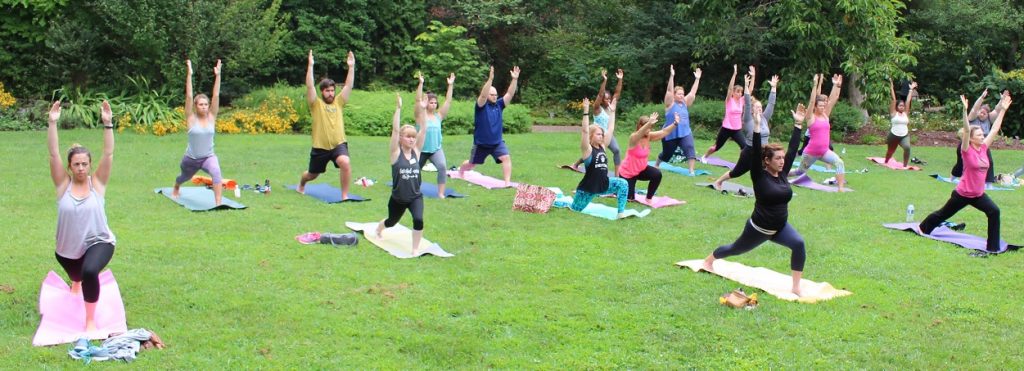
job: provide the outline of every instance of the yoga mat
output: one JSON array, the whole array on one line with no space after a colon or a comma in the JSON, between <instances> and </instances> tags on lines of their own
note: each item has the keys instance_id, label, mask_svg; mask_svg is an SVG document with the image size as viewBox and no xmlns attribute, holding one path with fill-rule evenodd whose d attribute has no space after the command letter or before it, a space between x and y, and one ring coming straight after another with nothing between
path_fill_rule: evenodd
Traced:
<instances>
[{"instance_id":1,"label":"yoga mat","mask_svg":"<svg viewBox=\"0 0 1024 371\"><path fill-rule=\"evenodd\" d=\"M192 211L204 211L230 209L244 209L247 207L233 200L226 196L228 192L222 193L222 204L219 206L215 205L215 199L213 191L204 187L180 187L180 196L176 199L172 197L173 188L168 187L154 189L155 193L162 194L174 202Z\"/></svg>"},{"instance_id":2,"label":"yoga mat","mask_svg":"<svg viewBox=\"0 0 1024 371\"><path fill-rule=\"evenodd\" d=\"M910 223L898 223L882 224L887 228L913 232L921 236L936 240L955 244L968 249L983 251L987 251L987 238L967 234L954 231L945 226L939 226L933 230L929 236L920 231L919 222L912 222ZM1009 244L1005 240L1000 240L1000 248L999 253L1018 249L1022 246Z\"/></svg>"},{"instance_id":3,"label":"yoga mat","mask_svg":"<svg viewBox=\"0 0 1024 371\"><path fill-rule=\"evenodd\" d=\"M736 195L742 189L748 196L745 197L754 197L754 192L753 188L734 183L726 181L722 185L722 190L726 191L731 194ZM715 188L714 183L695 183L697 186L709 188L713 190L720 191Z\"/></svg>"},{"instance_id":4,"label":"yoga mat","mask_svg":"<svg viewBox=\"0 0 1024 371\"><path fill-rule=\"evenodd\" d=\"M960 180L960 177L955 180L938 174L931 174L929 176L943 182L955 184L958 184ZM1007 191L1016 190L1013 188L1007 188L995 185L991 183L986 183L986 188L985 186L986 191Z\"/></svg>"},{"instance_id":5,"label":"yoga mat","mask_svg":"<svg viewBox=\"0 0 1024 371\"><path fill-rule=\"evenodd\" d=\"M646 190L642 189L636 189L636 198L630 202L636 202L656 209L665 207L686 204L686 201L679 200L666 196L654 196L650 202L647 201L646 197ZM612 198L617 198L616 194L609 193L607 194L603 194L599 197Z\"/></svg>"},{"instance_id":6,"label":"yoga mat","mask_svg":"<svg viewBox=\"0 0 1024 371\"><path fill-rule=\"evenodd\" d=\"M715 156L705 158L705 163L709 165L718 166L727 168L731 170L735 167L735 163L719 158Z\"/></svg>"},{"instance_id":7,"label":"yoga mat","mask_svg":"<svg viewBox=\"0 0 1024 371\"><path fill-rule=\"evenodd\" d=\"M111 271L107 270L98 274L101 287L95 315L97 331L85 333L85 314L84 301L81 294L72 294L69 287L58 274L50 270L43 281L40 289L39 308L42 319L32 342L34 346L46 346L73 342L82 337L93 339L106 339L110 333L127 331L125 310L118 285Z\"/></svg>"},{"instance_id":8,"label":"yoga mat","mask_svg":"<svg viewBox=\"0 0 1024 371\"><path fill-rule=\"evenodd\" d=\"M317 184L312 184L306 183L304 195L306 195L327 203L354 202L370 201L370 199L359 196L350 192L347 199L342 200L341 190L325 183ZM293 190L297 189L297 185L287 185L286 188Z\"/></svg>"},{"instance_id":9,"label":"yoga mat","mask_svg":"<svg viewBox=\"0 0 1024 371\"><path fill-rule=\"evenodd\" d=\"M618 208L592 202L580 212L580 213L609 220L618 220ZM570 196L566 196L559 193L559 197L555 199L553 206L561 208L566 208L570 210L574 199ZM625 209L624 214L628 217L637 217L641 218L649 215L652 209L645 209L641 212L634 209Z\"/></svg>"},{"instance_id":10,"label":"yoga mat","mask_svg":"<svg viewBox=\"0 0 1024 371\"><path fill-rule=\"evenodd\" d=\"M515 182L511 182L511 187L506 186L503 180L500 180L480 173L475 171L466 171L463 178L460 176L458 170L452 170L447 173L449 177L456 179L461 179L473 184L481 186L487 189L496 189L517 187L515 186L519 185Z\"/></svg>"},{"instance_id":11,"label":"yoga mat","mask_svg":"<svg viewBox=\"0 0 1024 371\"><path fill-rule=\"evenodd\" d=\"M810 170L821 172L832 173L836 173L836 169L830 169L816 163L810 166ZM800 161L794 161L791 166L792 166L792 171L796 171L799 167L801 163Z\"/></svg>"},{"instance_id":12,"label":"yoga mat","mask_svg":"<svg viewBox=\"0 0 1024 371\"><path fill-rule=\"evenodd\" d=\"M902 162L899 162L894 159L890 158L889 162L884 163L884 158L876 157L867 157L867 159L875 163L889 168L895 170L907 170L918 171L922 170L920 167L912 165L906 168L903 167Z\"/></svg>"},{"instance_id":13,"label":"yoga mat","mask_svg":"<svg viewBox=\"0 0 1024 371\"><path fill-rule=\"evenodd\" d=\"M584 173L584 171L578 168L574 168L570 165L560 165L559 167L560 169L564 169L579 173Z\"/></svg>"},{"instance_id":14,"label":"yoga mat","mask_svg":"<svg viewBox=\"0 0 1024 371\"><path fill-rule=\"evenodd\" d=\"M826 192L838 192L838 188L834 186L826 185L817 183L812 179L805 173L795 178L790 180L790 184L802 187ZM854 190L848 187L844 187L844 191L849 192Z\"/></svg>"},{"instance_id":15,"label":"yoga mat","mask_svg":"<svg viewBox=\"0 0 1024 371\"><path fill-rule=\"evenodd\" d=\"M827 282L820 283L801 278L800 288L802 296L797 296L791 292L792 284L792 275L779 273L763 267L749 267L740 263L732 262L722 259L717 259L713 264L714 272L709 272L739 283L760 289L771 295L783 300L805 303L814 303L838 297L853 295L849 291L837 289ZM703 260L687 260L676 263L677 266L689 268L695 272L703 271Z\"/></svg>"},{"instance_id":16,"label":"yoga mat","mask_svg":"<svg viewBox=\"0 0 1024 371\"><path fill-rule=\"evenodd\" d=\"M414 256L412 253L412 231L401 224L397 224L393 227L385 229L382 233L382 238L376 237L376 229L379 222L358 223L354 222L346 222L345 226L353 230L363 232L364 236L368 241L387 252L393 256L404 259L418 257L425 254L429 254L440 257L450 257L455 256L445 251L437 244L429 241L425 238L421 240L419 249Z\"/></svg>"},{"instance_id":17,"label":"yoga mat","mask_svg":"<svg viewBox=\"0 0 1024 371\"><path fill-rule=\"evenodd\" d=\"M660 166L660 170L668 171L676 173L687 176L707 175L711 173L707 170L701 169L695 169L695 174L691 175L688 168L679 167L666 162L662 162ZM654 161L649 161L649 166L655 166L656 162Z\"/></svg>"},{"instance_id":18,"label":"yoga mat","mask_svg":"<svg viewBox=\"0 0 1024 371\"><path fill-rule=\"evenodd\" d=\"M420 190L423 195L430 198L439 198L439 189L437 185L429 182L421 182ZM446 198L462 198L466 197L466 196L446 187L445 194ZM389 181L385 184L389 187L393 187L393 183Z\"/></svg>"}]
</instances>

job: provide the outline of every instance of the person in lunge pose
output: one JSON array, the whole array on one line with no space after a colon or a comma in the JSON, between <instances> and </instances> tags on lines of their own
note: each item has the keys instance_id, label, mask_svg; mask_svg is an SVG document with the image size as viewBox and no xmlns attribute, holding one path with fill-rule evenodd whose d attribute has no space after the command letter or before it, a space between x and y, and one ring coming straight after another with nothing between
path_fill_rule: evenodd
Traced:
<instances>
[{"instance_id":1,"label":"person in lunge pose","mask_svg":"<svg viewBox=\"0 0 1024 371\"><path fill-rule=\"evenodd\" d=\"M688 94L684 88L675 86L674 81L675 73L674 66L670 66L670 76L668 80L664 101L666 108L665 118L679 116L680 120L674 130L662 139L662 150L656 162L656 167L660 167L661 162L669 162L677 148L682 148L684 155L687 159L691 176L695 176L695 151L692 132L690 125L688 109L694 102L702 73L701 69L697 68L693 73L695 80ZM666 122L665 127L671 124Z\"/></svg>"},{"instance_id":2,"label":"person in lunge pose","mask_svg":"<svg viewBox=\"0 0 1024 371\"><path fill-rule=\"evenodd\" d=\"M598 126L589 126L589 99L585 98L583 103L584 113L582 121L581 142L581 157L586 170L582 180L578 184L571 209L578 212L583 210L596 197L602 194L615 194L617 198L618 217L623 219L626 204L628 187L626 181L617 177L608 177L608 161L605 151L614 133L615 123L615 113L617 101L610 102L607 108L609 113L608 131L606 132Z\"/></svg>"},{"instance_id":3,"label":"person in lunge pose","mask_svg":"<svg viewBox=\"0 0 1024 371\"><path fill-rule=\"evenodd\" d=\"M892 80L890 80L890 89L891 101L890 105L891 125L890 131L886 140L888 148L883 163L887 163L892 157L896 150L897 146L902 147L903 151L903 164L904 168L909 166L910 157L909 120L909 114L913 95L917 86L916 82L911 82L909 86L909 91L904 101L898 101Z\"/></svg>"},{"instance_id":4,"label":"person in lunge pose","mask_svg":"<svg viewBox=\"0 0 1024 371\"><path fill-rule=\"evenodd\" d=\"M725 111L723 121L716 138L715 142L706 152L701 158L701 163L706 163L706 158L722 148L726 141L731 139L737 143L741 150L748 145L744 139L743 133L741 133L742 125L742 117L744 88L738 85L734 85L737 73L737 67L734 63L733 70L733 74L728 85L729 87L725 100Z\"/></svg>"},{"instance_id":5,"label":"person in lunge pose","mask_svg":"<svg viewBox=\"0 0 1024 371\"><path fill-rule=\"evenodd\" d=\"M425 126L419 126L419 130L426 130L425 142L423 147L422 160L420 164L421 170L428 160L437 168L438 198L445 199L447 172L446 158L442 148L442 122L447 115L451 104L453 92L453 86L455 79L455 74L451 73L447 80L447 90L444 104L439 106L438 98L435 94L428 92L425 98L427 103L426 110ZM420 81L417 90L416 101L423 101L424 97L422 91L424 79L422 73L418 76Z\"/></svg>"},{"instance_id":6,"label":"person in lunge pose","mask_svg":"<svg viewBox=\"0 0 1024 371\"><path fill-rule=\"evenodd\" d=\"M511 81L505 95L499 99L496 88L492 86L494 75L493 65L490 69L488 78L485 82L478 97L475 108L474 125L474 142L469 159L463 162L458 170L461 177L467 171L471 170L477 165L482 164L489 155L502 166L503 176L506 187L511 187L512 164L510 155L502 136L503 126L503 110L513 98L517 89L517 83L520 73L520 68L516 66L510 71Z\"/></svg>"},{"instance_id":7,"label":"person in lunge pose","mask_svg":"<svg viewBox=\"0 0 1024 371\"><path fill-rule=\"evenodd\" d=\"M831 129L829 117L839 97L842 80L842 76L837 74L832 77L833 86L829 96L819 94L824 80L824 75L815 75L812 91L809 102L813 111L808 124L808 131L811 136L807 146L804 150L800 166L794 175L804 174L816 161L821 160L836 167L836 179L839 192L845 191L845 166L843 161L835 152L830 149L830 141Z\"/></svg>"},{"instance_id":8,"label":"person in lunge pose","mask_svg":"<svg viewBox=\"0 0 1024 371\"><path fill-rule=\"evenodd\" d=\"M400 96L396 94L396 108L393 118L393 127L390 144L390 159L393 189L388 205L388 217L380 222L376 230L376 235L380 239L385 228L390 228L397 224L407 209L413 217L412 254L416 254L420 244L424 227L423 220L424 204L420 188L421 182L419 163L422 159L422 149L424 145L426 130L417 131L412 125L400 125L402 101ZM425 109L426 101L416 101L414 105L415 119L418 125L422 126L425 119Z\"/></svg>"},{"instance_id":9,"label":"person in lunge pose","mask_svg":"<svg viewBox=\"0 0 1024 371\"><path fill-rule=\"evenodd\" d=\"M349 194L351 171L348 145L345 134L343 110L348 101L353 88L355 61L354 54L349 50L346 60L348 69L345 83L339 95L335 95L336 85L334 81L329 78L325 78L320 81L319 86L321 97L317 96L313 75L314 59L312 50L309 50L306 80L307 93L306 98L312 118L312 146L308 169L301 175L299 184L296 190L300 193L304 193L306 183L317 178L321 174L326 172L327 163L331 162L340 172L340 185L342 193L342 200L347 199Z\"/></svg>"},{"instance_id":10,"label":"person in lunge pose","mask_svg":"<svg viewBox=\"0 0 1024 371\"><path fill-rule=\"evenodd\" d=\"M648 164L648 158L650 151L650 141L658 141L673 131L676 127L680 119L678 115L673 118L673 122L661 130L651 132L652 127L657 123L657 113L638 118L635 131L629 136L628 148L626 158L619 170L619 175L626 180L628 187L627 200L635 201L635 188L637 180L644 180L649 182L644 204L651 204L662 179L662 174L659 169Z\"/></svg>"},{"instance_id":11,"label":"person in lunge pose","mask_svg":"<svg viewBox=\"0 0 1024 371\"><path fill-rule=\"evenodd\" d=\"M201 169L210 175L212 179L212 186L216 205L221 205L223 188L221 171L218 158L214 152L214 137L216 130L216 119L219 108L219 92L221 76L221 63L219 59L213 70L215 78L212 93L212 99L204 94L196 95L193 99L192 76L193 71L190 60L186 60L187 70L184 108L188 133L188 145L180 164L181 174L176 178L172 193L173 198L179 197L181 184L190 180L195 173Z\"/></svg>"},{"instance_id":12,"label":"person in lunge pose","mask_svg":"<svg viewBox=\"0 0 1024 371\"><path fill-rule=\"evenodd\" d=\"M105 209L105 193L112 167L114 147L114 127L112 123L112 113L108 101L103 101L101 105L101 120L103 124L103 151L94 172L91 152L76 143L67 151L67 168L63 163L59 146L57 122L62 111L59 100L50 107L47 133L49 156L50 174L56 189L57 205L56 259L72 281L71 290L73 294L81 293L84 300L85 316L84 330L88 332L96 331L96 308L100 293L99 273L110 261L115 249L116 239L108 224Z\"/></svg>"},{"instance_id":13,"label":"person in lunge pose","mask_svg":"<svg viewBox=\"0 0 1024 371\"><path fill-rule=\"evenodd\" d=\"M752 97L756 79L756 72L754 66L750 66L748 74L750 87L745 87L743 115L743 130L747 146L741 150L735 166L730 171L725 173L715 181L715 188L720 190L724 182L732 178L738 178L750 170L750 147L753 141L754 126L759 125L762 143L767 143L770 136L770 127L769 123L773 115L776 98L776 92L779 78L776 74L769 81L771 88L767 107L763 107L760 101Z\"/></svg>"},{"instance_id":14,"label":"person in lunge pose","mask_svg":"<svg viewBox=\"0 0 1024 371\"><path fill-rule=\"evenodd\" d=\"M621 94L624 73L622 69L618 69L616 73L617 82L614 95L605 90L607 81L607 70L602 69L601 73L602 77L602 82L599 89L597 97L594 102L592 109L597 113L594 117L594 123L607 132L608 126L609 114L607 110L609 102L618 100ZM612 152L614 165L617 173L621 162L620 148L615 137L613 136L609 145L608 149ZM581 164L581 160L577 160L571 167L576 168Z\"/></svg>"}]
</instances>

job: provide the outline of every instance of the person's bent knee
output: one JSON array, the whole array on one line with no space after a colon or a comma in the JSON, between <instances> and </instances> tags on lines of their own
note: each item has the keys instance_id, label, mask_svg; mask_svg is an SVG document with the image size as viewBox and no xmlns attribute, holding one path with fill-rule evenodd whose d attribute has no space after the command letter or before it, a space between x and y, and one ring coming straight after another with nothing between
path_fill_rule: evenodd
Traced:
<instances>
[{"instance_id":1,"label":"person's bent knee","mask_svg":"<svg viewBox=\"0 0 1024 371\"><path fill-rule=\"evenodd\" d=\"M350 164L350 160L349 156L341 155L343 156L338 156L335 160L335 161L339 168L343 170L347 170L349 168Z\"/></svg>"},{"instance_id":2,"label":"person's bent knee","mask_svg":"<svg viewBox=\"0 0 1024 371\"><path fill-rule=\"evenodd\" d=\"M424 228L424 222L422 218L418 218L420 219L413 219L413 229L418 231L422 231Z\"/></svg>"},{"instance_id":3,"label":"person's bent knee","mask_svg":"<svg viewBox=\"0 0 1024 371\"><path fill-rule=\"evenodd\" d=\"M845 172L845 165L843 160L841 159L837 159L833 165L836 167L836 173L839 174L844 174Z\"/></svg>"},{"instance_id":4,"label":"person's bent knee","mask_svg":"<svg viewBox=\"0 0 1024 371\"><path fill-rule=\"evenodd\" d=\"M498 158L498 160L503 164L511 164L511 159L510 155L503 155Z\"/></svg>"},{"instance_id":5,"label":"person's bent knee","mask_svg":"<svg viewBox=\"0 0 1024 371\"><path fill-rule=\"evenodd\" d=\"M397 224L398 220L385 219L384 225L386 228L390 228L395 226Z\"/></svg>"}]
</instances>

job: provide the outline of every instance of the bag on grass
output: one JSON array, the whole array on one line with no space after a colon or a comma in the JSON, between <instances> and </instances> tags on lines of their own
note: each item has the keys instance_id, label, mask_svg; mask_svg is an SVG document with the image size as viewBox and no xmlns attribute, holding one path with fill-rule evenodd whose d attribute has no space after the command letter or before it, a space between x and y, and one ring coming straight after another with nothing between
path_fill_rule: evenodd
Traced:
<instances>
[{"instance_id":1,"label":"bag on grass","mask_svg":"<svg viewBox=\"0 0 1024 371\"><path fill-rule=\"evenodd\" d=\"M526 212L535 213L546 213L553 204L556 197L555 192L541 186L525 184L522 183L517 186L513 204L513 209Z\"/></svg>"},{"instance_id":2,"label":"bag on grass","mask_svg":"<svg viewBox=\"0 0 1024 371\"><path fill-rule=\"evenodd\" d=\"M757 293L747 296L740 288L733 291L722 295L719 300L720 304L735 308L753 308L758 305Z\"/></svg>"}]
</instances>

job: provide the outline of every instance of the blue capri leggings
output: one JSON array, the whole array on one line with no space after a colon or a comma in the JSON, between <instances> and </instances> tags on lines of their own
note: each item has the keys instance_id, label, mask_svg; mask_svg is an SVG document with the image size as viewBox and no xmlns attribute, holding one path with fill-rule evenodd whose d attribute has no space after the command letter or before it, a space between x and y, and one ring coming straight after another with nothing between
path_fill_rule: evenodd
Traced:
<instances>
[{"instance_id":1,"label":"blue capri leggings","mask_svg":"<svg viewBox=\"0 0 1024 371\"><path fill-rule=\"evenodd\" d=\"M617 203L618 213L623 213L627 202L628 190L628 184L623 178L613 177L609 179L609 186L607 191L599 194L591 193L578 189L576 190L571 207L572 210L579 212L588 206L593 199L601 194L615 194L617 198Z\"/></svg>"}]
</instances>

